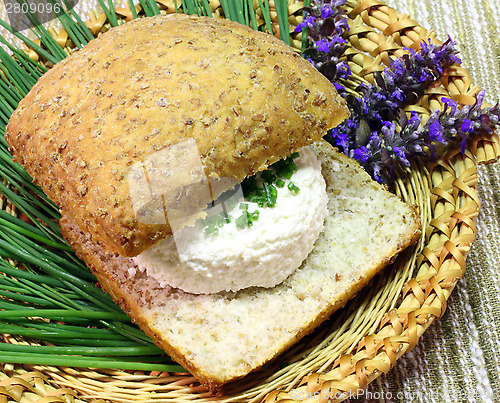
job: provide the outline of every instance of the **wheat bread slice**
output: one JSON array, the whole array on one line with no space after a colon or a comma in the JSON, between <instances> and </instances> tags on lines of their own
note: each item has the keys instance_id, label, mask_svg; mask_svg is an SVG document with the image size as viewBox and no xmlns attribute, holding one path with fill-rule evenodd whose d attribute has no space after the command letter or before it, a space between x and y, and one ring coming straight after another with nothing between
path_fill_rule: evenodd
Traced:
<instances>
[{"instance_id":1,"label":"wheat bread slice","mask_svg":"<svg viewBox=\"0 0 500 403\"><path fill-rule=\"evenodd\" d=\"M404 203L376 182L353 160L338 152L326 142L322 141L311 145L321 162L329 197L328 212L324 229L310 254L300 267L280 285L268 289L255 287L235 292L206 295L189 294L174 288L161 288L156 281L135 268L132 260L115 254L106 253L65 216L61 221L63 235L96 275L101 286L155 342L214 392L226 383L242 377L265 364L310 332L350 299L402 250L418 239L421 231L416 209Z\"/></svg>"}]
</instances>

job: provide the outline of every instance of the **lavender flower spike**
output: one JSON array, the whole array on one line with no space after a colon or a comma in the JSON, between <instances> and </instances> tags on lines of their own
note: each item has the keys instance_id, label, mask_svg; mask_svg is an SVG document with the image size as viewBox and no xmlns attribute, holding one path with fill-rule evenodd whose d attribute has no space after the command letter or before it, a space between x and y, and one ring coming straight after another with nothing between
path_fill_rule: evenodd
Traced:
<instances>
[{"instance_id":1,"label":"lavender flower spike","mask_svg":"<svg viewBox=\"0 0 500 403\"><path fill-rule=\"evenodd\" d=\"M421 48L418 52L412 49L406 49L409 53L401 58L392 61L390 67L385 69L383 77L381 75L377 77L377 84L385 88L392 98L397 98L400 102L401 106L414 102L423 95L425 90L431 82L435 81L442 77L444 69L455 63L461 62L457 55L458 51L455 43L449 38L446 42L441 45L432 44L430 40L421 42Z\"/></svg>"},{"instance_id":2,"label":"lavender flower spike","mask_svg":"<svg viewBox=\"0 0 500 403\"><path fill-rule=\"evenodd\" d=\"M295 31L300 32L306 27L308 28L307 35L307 47L304 53L304 57L312 63L321 72L333 82L337 77L346 78L351 74L349 67L344 61L340 60L346 48L346 41L342 36L349 29L346 18L343 17L344 10L341 7L346 4L346 0L336 0L328 1L320 0L315 2L311 7L305 7L304 21L296 26ZM343 88L336 83L336 87L342 90Z\"/></svg>"},{"instance_id":3,"label":"lavender flower spike","mask_svg":"<svg viewBox=\"0 0 500 403\"><path fill-rule=\"evenodd\" d=\"M441 78L446 68L455 63L460 63L456 44L450 38L441 45L433 44L430 39L422 42L420 50L406 49L408 53L400 58L393 60L383 73L375 73L375 84L361 85L357 90L361 97L355 97L344 92L351 114L350 118L329 132L325 138L349 156L358 160L377 181L389 184L396 167L411 167L411 159L418 157L435 159L447 148L456 144L464 152L471 137L491 134L500 121L500 108L498 102L494 107L482 109L484 92L479 93L474 105L461 108L451 99L441 98L445 104L444 111L434 111L426 123L415 113L406 114L403 110L405 106L416 102L430 85ZM308 27L307 48L303 55L342 92L343 87L334 81L338 78L347 79L351 73L348 64L341 59L346 48L344 35L349 29L342 8L346 0L319 0L306 10L303 22L297 26L296 32Z\"/></svg>"},{"instance_id":4,"label":"lavender flower spike","mask_svg":"<svg viewBox=\"0 0 500 403\"><path fill-rule=\"evenodd\" d=\"M470 106L465 106L460 110L454 100L444 97L441 99L445 104L443 111L435 111L425 125L418 127L417 132L419 138L423 139L425 145L431 148L436 148L437 145L450 145L448 144L460 145L461 152L465 152L468 141L475 136L486 136L492 134L495 129L500 127L500 107L498 103L494 107L486 108L482 107L485 91L480 91L476 98L476 102ZM434 159L440 155L433 155ZM401 135L405 134L404 128Z\"/></svg>"}]
</instances>

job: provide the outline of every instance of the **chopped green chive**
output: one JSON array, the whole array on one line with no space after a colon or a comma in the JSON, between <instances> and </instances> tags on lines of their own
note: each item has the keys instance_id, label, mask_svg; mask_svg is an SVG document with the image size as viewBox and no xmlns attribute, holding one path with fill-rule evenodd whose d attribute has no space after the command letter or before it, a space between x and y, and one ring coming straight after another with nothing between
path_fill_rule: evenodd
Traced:
<instances>
[{"instance_id":1,"label":"chopped green chive","mask_svg":"<svg viewBox=\"0 0 500 403\"><path fill-rule=\"evenodd\" d=\"M240 204L240 208L242 211L242 215L238 217L235 221L235 224L237 228L241 229L252 226L254 221L255 221L259 218L259 214L258 210L255 211L251 213L248 210L248 204L246 203L242 203Z\"/></svg>"},{"instance_id":2,"label":"chopped green chive","mask_svg":"<svg viewBox=\"0 0 500 403\"><path fill-rule=\"evenodd\" d=\"M266 170L262 172L261 176L264 181L268 183L272 183L276 181L277 180L277 176L269 170Z\"/></svg>"},{"instance_id":3,"label":"chopped green chive","mask_svg":"<svg viewBox=\"0 0 500 403\"><path fill-rule=\"evenodd\" d=\"M273 207L276 205L278 193L277 188L284 188L286 184L284 179L290 179L297 170L297 166L293 160L301 155L297 151L288 157L273 164L266 170L258 173L244 180L241 185L244 196L247 201L255 203L261 208ZM205 234L209 236L217 236L221 227L226 223L231 222L231 217L224 212L207 217L202 221ZM239 208L244 211L235 221L236 227L241 229L252 226L253 222L257 220L259 216L258 210L252 213L248 212L248 203L240 203ZM294 195L298 194L300 190L294 183L290 182L287 187ZM226 205L228 211L234 209L234 205ZM224 194L219 198L224 201ZM228 203L233 200L229 197Z\"/></svg>"},{"instance_id":4,"label":"chopped green chive","mask_svg":"<svg viewBox=\"0 0 500 403\"><path fill-rule=\"evenodd\" d=\"M300 190L293 182L289 182L288 186L287 186L290 191L295 195L299 193L300 191Z\"/></svg>"},{"instance_id":5,"label":"chopped green chive","mask_svg":"<svg viewBox=\"0 0 500 403\"><path fill-rule=\"evenodd\" d=\"M222 212L210 216L202 220L202 223L204 227L204 231L206 235L215 236L219 235L219 229L225 224L231 222L231 217L223 211Z\"/></svg>"},{"instance_id":6,"label":"chopped green chive","mask_svg":"<svg viewBox=\"0 0 500 403\"><path fill-rule=\"evenodd\" d=\"M273 207L276 205L277 195L277 191L276 187L271 184L264 182L265 199L265 203L262 207Z\"/></svg>"},{"instance_id":7,"label":"chopped green chive","mask_svg":"<svg viewBox=\"0 0 500 403\"><path fill-rule=\"evenodd\" d=\"M299 155L299 153L293 153L292 155L275 163L270 167L275 173L277 177L281 178L290 179L295 172L297 171L297 167L294 161Z\"/></svg>"},{"instance_id":8,"label":"chopped green chive","mask_svg":"<svg viewBox=\"0 0 500 403\"><path fill-rule=\"evenodd\" d=\"M247 214L242 214L241 216L236 219L235 223L237 228L242 229L247 227L248 225L248 219L246 215Z\"/></svg>"}]
</instances>

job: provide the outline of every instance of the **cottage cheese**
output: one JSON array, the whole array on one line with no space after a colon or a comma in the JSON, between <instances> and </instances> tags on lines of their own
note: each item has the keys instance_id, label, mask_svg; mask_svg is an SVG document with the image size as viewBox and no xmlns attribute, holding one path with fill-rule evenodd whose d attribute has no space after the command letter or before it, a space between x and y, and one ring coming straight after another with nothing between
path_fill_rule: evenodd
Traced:
<instances>
[{"instance_id":1,"label":"cottage cheese","mask_svg":"<svg viewBox=\"0 0 500 403\"><path fill-rule=\"evenodd\" d=\"M321 165L312 151L306 147L301 150L299 158L295 160L298 168L291 179L301 190L296 196L286 187L278 188L277 205L271 208L259 208L256 203L247 202L249 213L259 209L259 217L251 227L240 229L235 226L235 219L242 214L238 203L228 214L233 218L231 222L222 226L217 236L206 236L200 223L193 227L186 227L134 258L139 268L158 280L162 286L169 285L193 293L213 293L221 291L235 291L252 286L273 287L281 282L297 269L313 248L314 243L322 229L327 210L327 198L325 181L321 173Z\"/></svg>"}]
</instances>

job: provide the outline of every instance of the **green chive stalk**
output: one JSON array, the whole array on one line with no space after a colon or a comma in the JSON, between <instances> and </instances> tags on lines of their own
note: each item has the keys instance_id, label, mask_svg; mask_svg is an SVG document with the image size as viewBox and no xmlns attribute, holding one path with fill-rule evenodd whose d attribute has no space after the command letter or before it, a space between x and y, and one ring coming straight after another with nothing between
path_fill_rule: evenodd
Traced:
<instances>
[{"instance_id":1,"label":"green chive stalk","mask_svg":"<svg viewBox=\"0 0 500 403\"><path fill-rule=\"evenodd\" d=\"M0 36L0 98L0 190L2 204L8 203L25 216L23 220L0 208L0 329L8 337L36 340L38 345L0 343L0 362L8 363L153 371L186 372L181 366L177 365L140 330L130 320L112 300L110 296L95 285L96 280L63 239L58 222L60 216L58 208L32 180L25 170L12 160L4 135L10 117L18 104L47 69L67 57L69 52L60 45L34 15L27 15L32 23L31 34L40 41L40 45L20 32L16 32L7 22L0 20L0 25L36 52L41 60L35 62L15 43ZM258 26L252 0L221 0L221 6L226 17L257 29L272 32L269 0L257 0L263 12L264 25ZM78 15L62 0L68 10L61 9L57 17L77 50L83 47L95 37ZM176 11L207 16L213 16L208 0L174 0ZM132 0L127 0L134 18L160 14L160 6L153 0L139 0L142 10L138 13ZM282 39L289 44L287 5L286 0L277 0L276 6ZM111 0L98 0L111 26L116 26L125 23L117 13ZM22 5L28 0L19 0ZM54 5L56 0L48 0Z\"/></svg>"}]
</instances>

